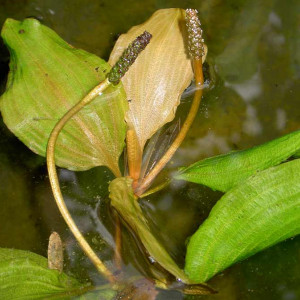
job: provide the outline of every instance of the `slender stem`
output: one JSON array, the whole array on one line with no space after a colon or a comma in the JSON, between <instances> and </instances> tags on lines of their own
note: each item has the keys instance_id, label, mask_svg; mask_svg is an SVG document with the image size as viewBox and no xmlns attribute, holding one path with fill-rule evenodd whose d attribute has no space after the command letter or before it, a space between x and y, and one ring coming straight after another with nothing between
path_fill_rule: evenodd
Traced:
<instances>
[{"instance_id":1,"label":"slender stem","mask_svg":"<svg viewBox=\"0 0 300 300\"><path fill-rule=\"evenodd\" d=\"M140 194L139 198L143 198L159 191L163 189L168 186L171 182L171 179L167 179L166 181L162 183L147 191L141 195Z\"/></svg>"},{"instance_id":2,"label":"slender stem","mask_svg":"<svg viewBox=\"0 0 300 300\"><path fill-rule=\"evenodd\" d=\"M129 171L129 175L133 180L133 181L132 185L134 189L137 186L140 175L142 162L142 151L136 134L135 129L131 129L129 128L126 135L127 153L128 165Z\"/></svg>"},{"instance_id":3,"label":"slender stem","mask_svg":"<svg viewBox=\"0 0 300 300\"><path fill-rule=\"evenodd\" d=\"M162 170L172 157L185 138L197 114L198 109L200 104L203 91L201 87L204 81L203 77L202 64L202 58L198 59L194 59L193 61L195 77L195 81L196 87L199 87L195 92L193 101L190 110L186 119L178 135L167 151L164 155L149 174L144 178L139 186L135 191L135 194L138 196L143 194L145 190L149 187L154 179L158 174Z\"/></svg>"},{"instance_id":4,"label":"slender stem","mask_svg":"<svg viewBox=\"0 0 300 300\"><path fill-rule=\"evenodd\" d=\"M61 131L65 125L79 110L92 101L95 97L103 92L111 83L106 79L97 86L87 95L79 102L68 111L57 123L52 131L48 141L47 150L47 163L49 178L51 185L53 194L58 207L65 221L78 242L83 250L93 263L99 271L106 277L109 282L114 283L115 279L111 272L110 272L92 249L79 230L68 210L62 195L56 170L55 161L55 147L57 139Z\"/></svg>"},{"instance_id":5,"label":"slender stem","mask_svg":"<svg viewBox=\"0 0 300 300\"><path fill-rule=\"evenodd\" d=\"M115 253L114 258L115 264L118 270L121 270L122 265L122 261L121 250L122 244L121 229L121 225L120 218L117 211L115 211L115 244L116 242Z\"/></svg>"}]
</instances>

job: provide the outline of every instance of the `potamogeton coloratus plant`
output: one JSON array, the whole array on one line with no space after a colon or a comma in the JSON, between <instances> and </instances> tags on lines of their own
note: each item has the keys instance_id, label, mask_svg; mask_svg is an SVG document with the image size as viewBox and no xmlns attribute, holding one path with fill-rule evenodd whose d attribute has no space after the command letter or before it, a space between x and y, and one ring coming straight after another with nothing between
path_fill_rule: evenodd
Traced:
<instances>
[{"instance_id":1,"label":"potamogeton coloratus plant","mask_svg":"<svg viewBox=\"0 0 300 300\"><path fill-rule=\"evenodd\" d=\"M74 48L65 42L51 30L34 19L27 19L21 22L10 19L6 21L2 31L2 37L11 54L10 71L6 91L1 98L1 110L4 121L11 131L33 151L47 157L49 176L55 199L64 218L82 248L98 269L110 282L114 282L115 278L93 251L80 232L69 213L60 190L55 165L77 171L85 170L97 166L106 166L118 177L110 186L112 204L126 222L141 239L148 253L162 266L177 278L186 283L192 283L151 233L138 203L138 196L147 190L154 178L172 156L182 141L195 116L201 99L203 82L202 63L205 59L206 47L203 43L201 29L194 29L190 18L197 18L192 9L187 13L181 9L166 9L157 11L148 21L131 29L128 33L120 36L112 52L108 63L92 54ZM195 74L195 84L199 86L188 118L171 147L172 151L160 163L159 169L142 177L141 173L143 154L146 142L165 124L173 119L183 91L191 84ZM125 146L125 140L128 165L128 176L123 177L119 165L119 158ZM187 51L187 36L195 36L192 44L201 50L197 55L190 44L190 57ZM119 203L120 193L124 193L124 201ZM125 204L126 210L121 209ZM129 212L134 208L134 213Z\"/></svg>"},{"instance_id":2,"label":"potamogeton coloratus plant","mask_svg":"<svg viewBox=\"0 0 300 300\"><path fill-rule=\"evenodd\" d=\"M181 269L152 233L138 201L148 190L153 181L174 154L186 135L197 113L203 90L203 77L202 66L207 50L203 40L199 20L195 10L168 9L157 11L147 22L133 28L119 38L112 52L108 63L92 54L73 48L56 35L53 31L30 18L22 22L7 20L2 31L2 36L11 53L10 71L6 91L1 98L1 112L5 122L12 132L36 153L47 156L49 176L54 196L62 215L84 251L98 269L110 282L115 283L116 279L111 270L99 259L75 224L64 202L56 172L55 165L77 171L84 170L97 166L107 166L117 177L109 185L111 203L126 226L138 236L148 254L161 267L183 284L183 292L194 294L212 292L208 286L194 284L202 283L232 264L285 239L300 233L300 184L298 178L300 167L299 159L274 167L293 155L299 155L300 141L300 131L295 132L261 146L200 161L189 167L181 169L175 178L203 184L226 193L215 206L207 219L193 236L188 244L185 269ZM182 93L194 79L195 89L194 98L186 119L170 144L154 165L149 166L151 156L156 150L150 140L163 125L173 120ZM121 253L120 225L117 221L115 258L116 266L120 265ZM167 287L163 273L156 270L153 275L160 287ZM125 171L119 169L119 158L126 147Z\"/></svg>"}]
</instances>

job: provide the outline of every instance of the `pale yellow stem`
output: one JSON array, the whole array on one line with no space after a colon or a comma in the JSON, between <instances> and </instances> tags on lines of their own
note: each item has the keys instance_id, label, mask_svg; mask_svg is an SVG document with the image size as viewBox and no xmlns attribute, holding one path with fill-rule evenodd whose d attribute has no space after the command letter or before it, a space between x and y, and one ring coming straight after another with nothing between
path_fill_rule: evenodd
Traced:
<instances>
[{"instance_id":1,"label":"pale yellow stem","mask_svg":"<svg viewBox=\"0 0 300 300\"><path fill-rule=\"evenodd\" d=\"M169 185L171 181L172 180L168 179L162 183L151 189L146 191L146 192L139 196L139 198L143 198L148 196L159 191L163 189Z\"/></svg>"},{"instance_id":2,"label":"pale yellow stem","mask_svg":"<svg viewBox=\"0 0 300 300\"><path fill-rule=\"evenodd\" d=\"M134 189L137 186L138 180L140 176L142 161L142 151L136 134L135 129L128 128L126 136L127 151L127 155L129 172L129 176L133 179L133 183L132 184Z\"/></svg>"},{"instance_id":3,"label":"pale yellow stem","mask_svg":"<svg viewBox=\"0 0 300 300\"><path fill-rule=\"evenodd\" d=\"M60 132L68 121L79 111L86 105L91 102L94 98L103 92L111 83L106 79L97 86L87 95L79 102L68 111L57 123L52 131L48 141L47 150L47 163L49 178L51 185L53 194L58 207L65 221L81 247L86 254L97 268L99 272L103 274L107 279L111 283L115 282L115 279L111 272L110 272L92 249L79 230L68 210L62 195L56 170L55 161L55 148L56 142Z\"/></svg>"},{"instance_id":4,"label":"pale yellow stem","mask_svg":"<svg viewBox=\"0 0 300 300\"><path fill-rule=\"evenodd\" d=\"M135 193L138 196L142 195L147 189L151 184L154 179L170 160L183 141L187 134L187 133L191 126L197 114L198 110L200 104L203 91L201 86L202 86L204 81L203 78L202 66L202 62L201 58L199 59L194 59L193 63L194 65L195 81L196 87L199 87L195 92L193 101L190 110L186 119L178 135L174 141L163 156L152 170L142 181L140 185L136 188Z\"/></svg>"}]
</instances>

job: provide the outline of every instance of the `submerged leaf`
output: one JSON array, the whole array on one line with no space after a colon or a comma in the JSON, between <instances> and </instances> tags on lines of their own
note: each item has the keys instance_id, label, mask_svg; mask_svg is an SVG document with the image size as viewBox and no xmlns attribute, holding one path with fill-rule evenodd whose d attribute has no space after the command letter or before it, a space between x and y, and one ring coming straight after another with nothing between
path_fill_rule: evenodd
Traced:
<instances>
[{"instance_id":1,"label":"submerged leaf","mask_svg":"<svg viewBox=\"0 0 300 300\"><path fill-rule=\"evenodd\" d=\"M109 188L110 194L111 204L119 213L132 230L138 235L149 254L155 260L168 271L176 277L181 279L184 283L188 281L188 279L184 273L173 260L164 248L157 240L152 233L144 216L141 208L137 200L135 199L132 188L132 179L123 177L114 179L110 184Z\"/></svg>"},{"instance_id":2,"label":"submerged leaf","mask_svg":"<svg viewBox=\"0 0 300 300\"><path fill-rule=\"evenodd\" d=\"M191 279L200 282L205 282L217 273L233 264L277 243L300 233L300 183L299 179L300 167L300 158L263 171L241 183L225 194L214 207L209 216L191 238L187 248L185 271Z\"/></svg>"},{"instance_id":3,"label":"submerged leaf","mask_svg":"<svg viewBox=\"0 0 300 300\"><path fill-rule=\"evenodd\" d=\"M299 130L286 135L261 145L245 150L232 152L227 154L217 156L199 161L186 168L181 169L179 173L175 175L175 179L180 179L205 185L213 189L225 192L243 180L259 171L278 164L295 154L300 148L300 130Z\"/></svg>"},{"instance_id":4,"label":"submerged leaf","mask_svg":"<svg viewBox=\"0 0 300 300\"><path fill-rule=\"evenodd\" d=\"M226 81L233 82L240 82L250 78L257 70L259 61L257 50L260 36L262 33L262 27L267 23L268 17L272 10L274 0L266 0L262 2L258 0L246 1L244 9L242 10L238 19L234 26L229 27L230 33L229 39L226 39L227 45L222 53L216 57L215 61L219 75Z\"/></svg>"},{"instance_id":5,"label":"submerged leaf","mask_svg":"<svg viewBox=\"0 0 300 300\"><path fill-rule=\"evenodd\" d=\"M182 269L180 269L163 246L152 233L146 218L144 216L141 208L138 202L133 195L132 186L132 179L123 177L115 179L111 182L109 188L111 201L111 205L117 210L127 224L134 232L138 236L149 255L149 256L166 270L182 282L188 284L194 284L186 275ZM199 285L194 289L197 290L197 294L209 294L213 292L211 288L205 285Z\"/></svg>"},{"instance_id":6,"label":"submerged leaf","mask_svg":"<svg viewBox=\"0 0 300 300\"><path fill-rule=\"evenodd\" d=\"M160 130L154 135L152 137L149 141L144 150L144 153L140 178L143 178L149 174L156 164L165 153L176 137L180 129L180 123L179 121L170 126L164 131Z\"/></svg>"},{"instance_id":7,"label":"submerged leaf","mask_svg":"<svg viewBox=\"0 0 300 300\"><path fill-rule=\"evenodd\" d=\"M116 297L117 293L115 290L108 286L98 286L100 287L95 287L95 289L77 297L73 297L70 299L75 300L116 300Z\"/></svg>"},{"instance_id":8,"label":"submerged leaf","mask_svg":"<svg viewBox=\"0 0 300 300\"><path fill-rule=\"evenodd\" d=\"M112 65L116 62L130 41L140 34L145 30L150 32L153 36L150 43L145 51L140 54L135 64L130 69L126 75L122 80L128 99L130 99L129 110L126 119L129 125L135 129L142 149L149 138L162 126L173 119L182 93L189 85L193 77L191 62L187 55L185 45L185 14L184 10L177 8L165 9L156 11L149 20L142 24L134 27L125 34L121 35L116 44L110 56L109 63Z\"/></svg>"},{"instance_id":9,"label":"submerged leaf","mask_svg":"<svg viewBox=\"0 0 300 300\"><path fill-rule=\"evenodd\" d=\"M10 247L23 248L28 249L33 248L37 251L43 251L43 246L41 240L40 228L36 226L39 219L40 215L32 213L32 205L33 192L30 188L30 179L24 171L24 167L19 166L6 158L1 151L12 151L12 148L6 147L7 143L7 139L3 139L2 135L2 143L0 147L0 183L1 181L0 194L1 203L0 210L0 217L1 223L0 238L1 244ZM19 149L14 150L17 156Z\"/></svg>"},{"instance_id":10,"label":"submerged leaf","mask_svg":"<svg viewBox=\"0 0 300 300\"><path fill-rule=\"evenodd\" d=\"M143 278L126 285L125 288L118 293L115 299L118 300L126 299L137 300L155 300L159 292L158 291L155 287L155 282L153 282L145 278Z\"/></svg>"},{"instance_id":11,"label":"submerged leaf","mask_svg":"<svg viewBox=\"0 0 300 300\"><path fill-rule=\"evenodd\" d=\"M1 300L22 299L47 299L48 297L52 299L60 298L67 299L73 295L82 293L83 286L74 279L56 270L49 270L47 264L47 259L36 254L26 251L12 249L0 248L0 290Z\"/></svg>"},{"instance_id":12,"label":"submerged leaf","mask_svg":"<svg viewBox=\"0 0 300 300\"><path fill-rule=\"evenodd\" d=\"M1 98L0 106L4 121L11 131L32 150L41 155L45 155L46 146L51 131L60 118L75 104L81 100L92 88L105 79L105 74L109 71L110 67L105 61L92 54L72 47L64 41L54 32L34 19L27 19L22 22L9 19L5 22L1 35L10 52L11 57L10 70L6 91ZM104 93L95 98L93 102L84 108L69 121L58 138L56 150L56 160L58 165L73 170L84 170L95 166L104 165L109 167L115 174L119 174L118 159L124 145L126 127L124 117L127 106L126 95L121 85L109 87Z\"/></svg>"}]
</instances>

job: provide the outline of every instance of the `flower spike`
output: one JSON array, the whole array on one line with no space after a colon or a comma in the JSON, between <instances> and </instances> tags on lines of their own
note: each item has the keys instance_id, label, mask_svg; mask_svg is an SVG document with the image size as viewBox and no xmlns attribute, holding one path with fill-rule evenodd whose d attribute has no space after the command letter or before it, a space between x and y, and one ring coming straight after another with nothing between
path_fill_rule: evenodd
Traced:
<instances>
[{"instance_id":1,"label":"flower spike","mask_svg":"<svg viewBox=\"0 0 300 300\"><path fill-rule=\"evenodd\" d=\"M110 71L107 76L108 80L115 85L119 83L120 79L125 75L129 68L134 62L138 56L141 51L143 51L150 41L152 37L152 36L149 32L145 31L144 32L144 33L137 37L125 50L120 58Z\"/></svg>"},{"instance_id":2,"label":"flower spike","mask_svg":"<svg viewBox=\"0 0 300 300\"><path fill-rule=\"evenodd\" d=\"M188 44L189 54L192 59L195 59L200 60L201 58L205 53L203 43L204 43L204 39L202 37L202 33L201 24L197 14L199 12L195 9L186 9L186 25L188 33Z\"/></svg>"}]
</instances>

